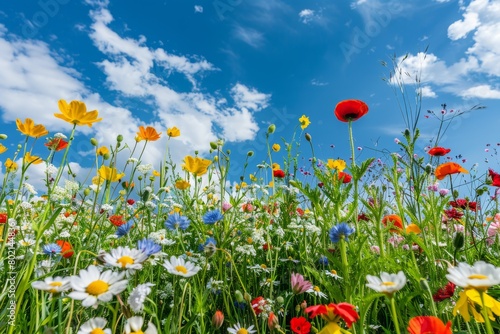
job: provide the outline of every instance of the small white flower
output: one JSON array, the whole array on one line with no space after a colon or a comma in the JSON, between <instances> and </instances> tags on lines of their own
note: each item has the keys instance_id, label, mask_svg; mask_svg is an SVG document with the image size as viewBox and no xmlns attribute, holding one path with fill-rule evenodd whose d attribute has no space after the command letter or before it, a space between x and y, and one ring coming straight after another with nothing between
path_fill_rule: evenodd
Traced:
<instances>
[{"instance_id":1,"label":"small white flower","mask_svg":"<svg viewBox=\"0 0 500 334\"><path fill-rule=\"evenodd\" d=\"M113 296L120 293L125 290L128 283L127 279L123 279L125 273L115 273L110 270L108 271L100 272L97 266L91 265L87 269L80 270L79 275L73 276L71 278L71 284L73 291L68 296L73 299L78 300L82 300L82 307L97 306L98 301L109 302Z\"/></svg>"},{"instance_id":2,"label":"small white flower","mask_svg":"<svg viewBox=\"0 0 500 334\"><path fill-rule=\"evenodd\" d=\"M122 269L127 269L131 273L137 270L142 269L142 263L148 258L147 254L140 250L136 249L131 249L128 247L123 247L119 246L119 247L110 251L110 253L104 253L102 258L106 265L118 267Z\"/></svg>"},{"instance_id":3,"label":"small white flower","mask_svg":"<svg viewBox=\"0 0 500 334\"><path fill-rule=\"evenodd\" d=\"M103 328L106 326L107 320L103 318L97 317L89 320L82 325L77 333L78 334L92 334L97 333L106 334L110 334L112 333L111 329L107 328L107 329Z\"/></svg>"},{"instance_id":4,"label":"small white flower","mask_svg":"<svg viewBox=\"0 0 500 334\"><path fill-rule=\"evenodd\" d=\"M134 288L131 293L127 301L133 311L136 313L142 312L146 298L151 292L151 287L155 285L151 283L144 283L146 284L141 284Z\"/></svg>"},{"instance_id":5,"label":"small white flower","mask_svg":"<svg viewBox=\"0 0 500 334\"><path fill-rule=\"evenodd\" d=\"M104 211L108 211L108 212L113 210L113 206L108 204L103 204L101 207L102 210Z\"/></svg>"},{"instance_id":6,"label":"small white flower","mask_svg":"<svg viewBox=\"0 0 500 334\"><path fill-rule=\"evenodd\" d=\"M238 323L227 329L228 333L235 334L242 334L240 333L251 334L256 333L256 330L252 329L255 327L252 325L247 328L243 326L243 327Z\"/></svg>"},{"instance_id":7,"label":"small white flower","mask_svg":"<svg viewBox=\"0 0 500 334\"><path fill-rule=\"evenodd\" d=\"M56 138L67 139L67 136L61 133L57 133L52 137Z\"/></svg>"},{"instance_id":8,"label":"small white flower","mask_svg":"<svg viewBox=\"0 0 500 334\"><path fill-rule=\"evenodd\" d=\"M70 289L70 278L68 277L64 278L60 277L51 278L53 277L48 277L41 281L36 281L31 283L31 286L35 289L39 290L46 291L53 294L58 293L64 292Z\"/></svg>"},{"instance_id":9,"label":"small white flower","mask_svg":"<svg viewBox=\"0 0 500 334\"><path fill-rule=\"evenodd\" d=\"M327 295L321 291L319 287L317 286L315 286L310 289L306 291L307 293L315 295L317 297L323 298L327 298Z\"/></svg>"},{"instance_id":10,"label":"small white flower","mask_svg":"<svg viewBox=\"0 0 500 334\"><path fill-rule=\"evenodd\" d=\"M459 263L457 267L448 268L448 273L445 277L452 283L463 288L473 288L481 290L485 290L494 285L500 284L500 268L496 267L491 264L482 261L478 261L472 267L466 263Z\"/></svg>"},{"instance_id":11,"label":"small white flower","mask_svg":"<svg viewBox=\"0 0 500 334\"><path fill-rule=\"evenodd\" d=\"M130 318L126 322L124 330L126 334L137 333L152 334L156 334L158 333L156 327L150 322L149 321L148 327L143 333L142 328L144 322L143 318L139 316L135 316Z\"/></svg>"},{"instance_id":12,"label":"small white flower","mask_svg":"<svg viewBox=\"0 0 500 334\"><path fill-rule=\"evenodd\" d=\"M369 283L366 286L378 292L386 294L391 295L397 291L398 291L404 287L406 283L406 277L402 270L395 274L390 274L385 272L381 272L380 277L375 276L367 275L367 279Z\"/></svg>"},{"instance_id":13,"label":"small white flower","mask_svg":"<svg viewBox=\"0 0 500 334\"><path fill-rule=\"evenodd\" d=\"M167 259L163 265L169 273L180 276L186 277L190 277L196 274L201 268L190 262L185 260L181 257L170 256L170 261Z\"/></svg>"},{"instance_id":14,"label":"small white flower","mask_svg":"<svg viewBox=\"0 0 500 334\"><path fill-rule=\"evenodd\" d=\"M34 195L38 194L37 193L35 189L31 184L24 182L23 185L24 188L29 192Z\"/></svg>"}]
</instances>

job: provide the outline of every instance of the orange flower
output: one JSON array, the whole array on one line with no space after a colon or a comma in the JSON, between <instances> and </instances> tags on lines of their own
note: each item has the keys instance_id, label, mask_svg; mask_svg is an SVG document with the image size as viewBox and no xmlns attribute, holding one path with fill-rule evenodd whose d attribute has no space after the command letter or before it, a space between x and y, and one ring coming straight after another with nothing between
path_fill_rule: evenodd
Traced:
<instances>
[{"instance_id":1,"label":"orange flower","mask_svg":"<svg viewBox=\"0 0 500 334\"><path fill-rule=\"evenodd\" d=\"M392 226L398 228L396 229L390 229L390 232L394 232L399 233L403 228L403 224L402 220L398 215L394 214L390 214L383 217L382 222L384 226Z\"/></svg>"},{"instance_id":2,"label":"orange flower","mask_svg":"<svg viewBox=\"0 0 500 334\"><path fill-rule=\"evenodd\" d=\"M16 121L17 129L22 133L28 136L36 138L47 135L48 133L44 125L39 124L35 125L33 120L30 118L26 118L24 124L20 119L16 119Z\"/></svg>"},{"instance_id":3,"label":"orange flower","mask_svg":"<svg viewBox=\"0 0 500 334\"><path fill-rule=\"evenodd\" d=\"M408 330L409 334L426 334L430 333L437 334L452 334L451 327L451 321L448 321L446 325L438 318L433 316L416 316L418 317L411 318L409 322Z\"/></svg>"},{"instance_id":4,"label":"orange flower","mask_svg":"<svg viewBox=\"0 0 500 334\"><path fill-rule=\"evenodd\" d=\"M412 233L419 234L421 233L421 229L416 224L412 223L406 227L406 233L408 234Z\"/></svg>"},{"instance_id":5,"label":"orange flower","mask_svg":"<svg viewBox=\"0 0 500 334\"><path fill-rule=\"evenodd\" d=\"M33 156L29 153L31 152L26 152L25 156L24 157L24 163L27 164L31 163L34 164L38 164L42 163L43 160L39 157L37 156Z\"/></svg>"},{"instance_id":6,"label":"orange flower","mask_svg":"<svg viewBox=\"0 0 500 334\"><path fill-rule=\"evenodd\" d=\"M438 180L442 180L447 176L453 174L460 173L464 173L468 174L470 172L457 163L453 162L448 162L442 164L437 167L434 173L435 175Z\"/></svg>"},{"instance_id":7,"label":"orange flower","mask_svg":"<svg viewBox=\"0 0 500 334\"><path fill-rule=\"evenodd\" d=\"M188 181L180 179L175 182L175 187L180 190L184 190L190 187L190 183Z\"/></svg>"},{"instance_id":8,"label":"orange flower","mask_svg":"<svg viewBox=\"0 0 500 334\"><path fill-rule=\"evenodd\" d=\"M159 139L161 134L157 132L155 128L148 126L145 129L143 125L139 127L139 131L137 134L137 141L145 140L148 141L155 141Z\"/></svg>"},{"instance_id":9,"label":"orange flower","mask_svg":"<svg viewBox=\"0 0 500 334\"><path fill-rule=\"evenodd\" d=\"M44 144L49 150L60 151L64 149L68 146L68 142L59 137L53 137L55 138L51 138Z\"/></svg>"},{"instance_id":10,"label":"orange flower","mask_svg":"<svg viewBox=\"0 0 500 334\"><path fill-rule=\"evenodd\" d=\"M355 121L363 116L368 113L369 108L366 103L360 100L346 100L339 102L336 106L334 111L335 115L340 121L344 122Z\"/></svg>"},{"instance_id":11,"label":"orange flower","mask_svg":"<svg viewBox=\"0 0 500 334\"><path fill-rule=\"evenodd\" d=\"M70 258L74 253L72 246L68 241L58 240L55 243L61 247L61 253L62 257L66 258Z\"/></svg>"}]
</instances>

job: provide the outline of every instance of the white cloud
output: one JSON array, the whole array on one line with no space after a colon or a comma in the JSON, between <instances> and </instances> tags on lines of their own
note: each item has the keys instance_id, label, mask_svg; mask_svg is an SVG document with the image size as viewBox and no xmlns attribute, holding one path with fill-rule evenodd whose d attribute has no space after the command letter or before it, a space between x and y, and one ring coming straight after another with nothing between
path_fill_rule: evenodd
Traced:
<instances>
[{"instance_id":1,"label":"white cloud","mask_svg":"<svg viewBox=\"0 0 500 334\"><path fill-rule=\"evenodd\" d=\"M312 79L311 81L311 85L316 86L325 86L329 84L328 82L323 82L316 79Z\"/></svg>"},{"instance_id":2,"label":"white cloud","mask_svg":"<svg viewBox=\"0 0 500 334\"><path fill-rule=\"evenodd\" d=\"M303 10L299 12L299 17L301 21L305 24L306 24L313 20L315 16L315 14L314 10L308 9L303 9Z\"/></svg>"},{"instance_id":3,"label":"white cloud","mask_svg":"<svg viewBox=\"0 0 500 334\"><path fill-rule=\"evenodd\" d=\"M263 34L256 30L252 28L244 27L238 25L238 26L235 27L234 32L234 36L238 39L255 48L259 48L263 45L264 41L264 38Z\"/></svg>"},{"instance_id":4,"label":"white cloud","mask_svg":"<svg viewBox=\"0 0 500 334\"><path fill-rule=\"evenodd\" d=\"M422 86L421 89L421 93L422 97L435 98L437 97L437 95L432 89L430 86Z\"/></svg>"},{"instance_id":5,"label":"white cloud","mask_svg":"<svg viewBox=\"0 0 500 334\"><path fill-rule=\"evenodd\" d=\"M232 95L235 102L238 108L243 108L251 110L258 111L268 106L270 95L261 93L256 90L256 89L248 87L239 83L237 83L231 90Z\"/></svg>"},{"instance_id":6,"label":"white cloud","mask_svg":"<svg viewBox=\"0 0 500 334\"><path fill-rule=\"evenodd\" d=\"M494 89L489 85L484 84L486 85L480 85L468 88L461 93L461 97L462 96L466 98L473 98L494 99L500 99L500 89Z\"/></svg>"},{"instance_id":7,"label":"white cloud","mask_svg":"<svg viewBox=\"0 0 500 334\"><path fill-rule=\"evenodd\" d=\"M478 14L474 12L469 12L464 14L464 19L459 21L455 22L448 27L448 37L453 40L457 40L466 37L468 33L472 31L477 28L480 24Z\"/></svg>"},{"instance_id":8,"label":"white cloud","mask_svg":"<svg viewBox=\"0 0 500 334\"><path fill-rule=\"evenodd\" d=\"M199 5L195 5L194 8L195 13L203 13L203 7Z\"/></svg>"}]
</instances>

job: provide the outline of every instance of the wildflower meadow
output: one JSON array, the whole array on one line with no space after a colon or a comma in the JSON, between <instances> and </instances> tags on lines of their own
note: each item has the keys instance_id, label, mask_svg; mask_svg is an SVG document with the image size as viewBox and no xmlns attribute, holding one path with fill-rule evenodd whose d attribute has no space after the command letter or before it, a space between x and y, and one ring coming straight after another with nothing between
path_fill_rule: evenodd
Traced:
<instances>
[{"instance_id":1,"label":"wildflower meadow","mask_svg":"<svg viewBox=\"0 0 500 334\"><path fill-rule=\"evenodd\" d=\"M276 125L270 125L265 135L267 161L255 164L249 151L239 180L230 180L231 156L222 139L210 143L210 154L203 156L188 151L180 164L173 161L167 143L162 161L150 165L140 161L150 142L166 136L169 142L182 139L182 131L173 124L167 130L141 125L132 146L124 144L124 138L117 133L115 145L103 146L95 139L90 139L95 151L91 175L83 176L73 172L69 158L78 129L101 121L98 110L88 110L84 101L54 101L55 116L67 122L67 134L52 134L34 118L18 119L15 126L26 138L15 151L0 143L4 176L0 191L0 275L4 283L0 292L0 333L86 334L225 333L242 334L265 333L412 333L500 333L500 262L499 258L500 214L498 199L500 184L500 167L479 171L448 155L455 147L441 147L440 140L446 129L462 112L422 112L421 93L414 100L403 93L401 111L406 127L397 143L398 152L381 151L379 155L360 161L354 142L357 121L370 112L370 107L360 99L346 99L327 107L332 122L342 122L348 128L350 157L323 157L315 155L316 140L306 131L315 124L306 114L296 120L295 136L284 143L274 136ZM432 144L423 153L418 122L426 115L441 120ZM35 165L43 166L45 188L35 190L26 176ZM310 164L304 171L298 162L303 155ZM394 70L393 86L403 88ZM45 155L33 153L43 146ZM1 134L4 145L10 139Z\"/></svg>"}]
</instances>

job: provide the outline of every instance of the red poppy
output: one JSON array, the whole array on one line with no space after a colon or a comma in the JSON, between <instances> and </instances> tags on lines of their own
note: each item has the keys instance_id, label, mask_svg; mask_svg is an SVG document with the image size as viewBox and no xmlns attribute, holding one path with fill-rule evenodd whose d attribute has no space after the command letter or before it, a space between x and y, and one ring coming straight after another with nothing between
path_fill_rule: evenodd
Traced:
<instances>
[{"instance_id":1,"label":"red poppy","mask_svg":"<svg viewBox=\"0 0 500 334\"><path fill-rule=\"evenodd\" d=\"M477 206L477 202L470 202L469 200L465 199L458 199L455 201L450 201L449 203L452 207L456 208L460 208L464 210L468 209L472 211L476 211L478 207Z\"/></svg>"},{"instance_id":2,"label":"red poppy","mask_svg":"<svg viewBox=\"0 0 500 334\"><path fill-rule=\"evenodd\" d=\"M311 324L303 317L295 317L291 319L290 323L290 327L293 332L297 334L309 334L311 329Z\"/></svg>"},{"instance_id":3,"label":"red poppy","mask_svg":"<svg viewBox=\"0 0 500 334\"><path fill-rule=\"evenodd\" d=\"M50 139L44 144L49 150L60 151L64 149L68 146L68 142L67 142L61 138L57 137Z\"/></svg>"},{"instance_id":4,"label":"red poppy","mask_svg":"<svg viewBox=\"0 0 500 334\"><path fill-rule=\"evenodd\" d=\"M426 334L430 333L437 334L452 334L451 325L451 321L448 321L446 325L438 318L433 316L416 316L418 317L411 318L409 322L408 330L409 334Z\"/></svg>"},{"instance_id":5,"label":"red poppy","mask_svg":"<svg viewBox=\"0 0 500 334\"><path fill-rule=\"evenodd\" d=\"M251 305L256 315L258 315L263 312L263 308L267 303L267 301L262 297L260 296L255 298L251 301Z\"/></svg>"},{"instance_id":6,"label":"red poppy","mask_svg":"<svg viewBox=\"0 0 500 334\"><path fill-rule=\"evenodd\" d=\"M118 227L126 223L123 219L123 216L121 215L113 215L109 217L109 221L114 225Z\"/></svg>"},{"instance_id":7,"label":"red poppy","mask_svg":"<svg viewBox=\"0 0 500 334\"><path fill-rule=\"evenodd\" d=\"M447 154L452 150L450 149L449 149L441 147L434 147L430 149L429 150L427 153L432 156L443 156Z\"/></svg>"},{"instance_id":8,"label":"red poppy","mask_svg":"<svg viewBox=\"0 0 500 334\"><path fill-rule=\"evenodd\" d=\"M359 319L359 315L356 311L354 306L348 303L341 303L337 304L331 303L327 305L319 305L311 306L305 309L305 313L312 313L308 316L311 318L321 315L326 320L330 322L337 322L340 320L339 317L343 319L346 323L349 328L351 327L353 322L355 322Z\"/></svg>"},{"instance_id":9,"label":"red poppy","mask_svg":"<svg viewBox=\"0 0 500 334\"><path fill-rule=\"evenodd\" d=\"M358 216L357 220L360 221L368 221L371 219L364 213L360 213Z\"/></svg>"},{"instance_id":10,"label":"red poppy","mask_svg":"<svg viewBox=\"0 0 500 334\"><path fill-rule=\"evenodd\" d=\"M334 112L337 119L343 122L355 121L367 114L369 109L366 103L360 100L345 100L338 103L335 108Z\"/></svg>"},{"instance_id":11,"label":"red poppy","mask_svg":"<svg viewBox=\"0 0 500 334\"><path fill-rule=\"evenodd\" d=\"M127 204L132 205L136 202L135 201L134 199L128 199L127 202Z\"/></svg>"},{"instance_id":12,"label":"red poppy","mask_svg":"<svg viewBox=\"0 0 500 334\"><path fill-rule=\"evenodd\" d=\"M55 243L61 247L61 253L62 257L66 258L70 258L74 253L72 246L68 241L58 240Z\"/></svg>"},{"instance_id":13,"label":"red poppy","mask_svg":"<svg viewBox=\"0 0 500 334\"><path fill-rule=\"evenodd\" d=\"M500 187L500 174L499 174L495 172L491 169L489 169L489 176L491 177L492 181L491 185L493 186Z\"/></svg>"},{"instance_id":14,"label":"red poppy","mask_svg":"<svg viewBox=\"0 0 500 334\"><path fill-rule=\"evenodd\" d=\"M346 173L342 172L338 172L338 179L342 181L345 184L351 182L352 178L352 176Z\"/></svg>"},{"instance_id":15,"label":"red poppy","mask_svg":"<svg viewBox=\"0 0 500 334\"><path fill-rule=\"evenodd\" d=\"M267 250L272 249L272 245L271 245L268 243L264 243L262 247L262 249L265 251L269 251Z\"/></svg>"},{"instance_id":16,"label":"red poppy","mask_svg":"<svg viewBox=\"0 0 500 334\"><path fill-rule=\"evenodd\" d=\"M439 289L438 290L433 296L433 300L436 302L440 302L446 299L451 298L454 294L455 288L455 284L451 282L448 282L445 286Z\"/></svg>"},{"instance_id":17,"label":"red poppy","mask_svg":"<svg viewBox=\"0 0 500 334\"><path fill-rule=\"evenodd\" d=\"M277 170L273 170L273 176L277 178L284 178L285 176L285 175L284 171L280 169L275 169Z\"/></svg>"},{"instance_id":18,"label":"red poppy","mask_svg":"<svg viewBox=\"0 0 500 334\"><path fill-rule=\"evenodd\" d=\"M459 211L454 208L453 208L449 210L445 210L444 212L448 219L459 219L464 215L463 213Z\"/></svg>"},{"instance_id":19,"label":"red poppy","mask_svg":"<svg viewBox=\"0 0 500 334\"><path fill-rule=\"evenodd\" d=\"M403 228L403 224L402 220L398 215L394 214L390 214L383 217L382 222L384 226L386 226L391 225L399 229L390 229L390 232L400 232Z\"/></svg>"},{"instance_id":20,"label":"red poppy","mask_svg":"<svg viewBox=\"0 0 500 334\"><path fill-rule=\"evenodd\" d=\"M5 224L7 222L8 218L7 213L0 213L0 224Z\"/></svg>"},{"instance_id":21,"label":"red poppy","mask_svg":"<svg viewBox=\"0 0 500 334\"><path fill-rule=\"evenodd\" d=\"M457 173L469 173L468 170L467 170L457 163L453 162L448 162L442 164L437 167L434 173L437 179L439 180L443 180L446 176Z\"/></svg>"},{"instance_id":22,"label":"red poppy","mask_svg":"<svg viewBox=\"0 0 500 334\"><path fill-rule=\"evenodd\" d=\"M300 208L298 208L297 207L296 212L301 218L304 214L304 210Z\"/></svg>"}]
</instances>

